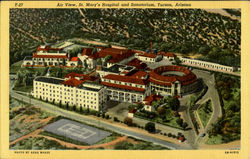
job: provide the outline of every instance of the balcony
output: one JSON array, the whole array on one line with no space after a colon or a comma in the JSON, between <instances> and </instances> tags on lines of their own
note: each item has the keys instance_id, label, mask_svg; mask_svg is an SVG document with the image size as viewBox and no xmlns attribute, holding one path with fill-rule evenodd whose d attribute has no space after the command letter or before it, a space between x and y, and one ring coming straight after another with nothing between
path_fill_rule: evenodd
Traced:
<instances>
[{"instance_id":1,"label":"balcony","mask_svg":"<svg viewBox=\"0 0 250 159\"><path fill-rule=\"evenodd\" d=\"M124 101L124 98L119 97L119 101L122 102Z\"/></svg>"},{"instance_id":2,"label":"balcony","mask_svg":"<svg viewBox=\"0 0 250 159\"><path fill-rule=\"evenodd\" d=\"M118 101L118 97L113 97L113 101L114 100Z\"/></svg>"}]
</instances>

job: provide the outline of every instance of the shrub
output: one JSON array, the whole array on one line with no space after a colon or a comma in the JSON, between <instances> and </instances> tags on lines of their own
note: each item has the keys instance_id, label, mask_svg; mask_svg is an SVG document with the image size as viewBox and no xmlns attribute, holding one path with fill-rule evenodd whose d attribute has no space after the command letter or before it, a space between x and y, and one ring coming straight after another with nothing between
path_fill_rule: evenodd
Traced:
<instances>
[{"instance_id":1,"label":"shrub","mask_svg":"<svg viewBox=\"0 0 250 159\"><path fill-rule=\"evenodd\" d=\"M105 113L103 113L102 116L102 118L105 118Z\"/></svg>"},{"instance_id":2,"label":"shrub","mask_svg":"<svg viewBox=\"0 0 250 159\"><path fill-rule=\"evenodd\" d=\"M127 116L124 120L124 124L129 125L127 126L132 126L133 125L133 121L132 118L128 117Z\"/></svg>"},{"instance_id":3,"label":"shrub","mask_svg":"<svg viewBox=\"0 0 250 159\"><path fill-rule=\"evenodd\" d=\"M182 125L183 129L185 130L187 127L188 125L185 121Z\"/></svg>"},{"instance_id":4,"label":"shrub","mask_svg":"<svg viewBox=\"0 0 250 159\"><path fill-rule=\"evenodd\" d=\"M121 142L117 144L114 148L114 149L121 150L133 149L133 145L134 146L132 143L126 142Z\"/></svg>"},{"instance_id":5,"label":"shrub","mask_svg":"<svg viewBox=\"0 0 250 159\"><path fill-rule=\"evenodd\" d=\"M172 134L170 133L168 133L168 137L172 137Z\"/></svg>"},{"instance_id":6,"label":"shrub","mask_svg":"<svg viewBox=\"0 0 250 159\"><path fill-rule=\"evenodd\" d=\"M119 122L118 118L116 117L113 118L113 119L115 122Z\"/></svg>"},{"instance_id":7,"label":"shrub","mask_svg":"<svg viewBox=\"0 0 250 159\"><path fill-rule=\"evenodd\" d=\"M146 130L151 133L155 132L156 128L155 127L155 123L151 122L148 122L145 126L145 130Z\"/></svg>"},{"instance_id":8,"label":"shrub","mask_svg":"<svg viewBox=\"0 0 250 159\"><path fill-rule=\"evenodd\" d=\"M108 119L109 119L109 115L106 115L105 118Z\"/></svg>"}]
</instances>

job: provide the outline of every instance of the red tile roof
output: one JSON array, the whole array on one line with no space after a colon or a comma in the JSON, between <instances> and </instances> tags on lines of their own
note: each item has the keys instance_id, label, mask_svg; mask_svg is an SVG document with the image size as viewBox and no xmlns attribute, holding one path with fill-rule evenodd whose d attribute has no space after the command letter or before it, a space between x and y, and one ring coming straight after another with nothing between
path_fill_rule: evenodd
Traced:
<instances>
[{"instance_id":1,"label":"red tile roof","mask_svg":"<svg viewBox=\"0 0 250 159\"><path fill-rule=\"evenodd\" d=\"M106 79L118 81L131 83L143 85L146 85L148 82L149 81L138 78L127 76L118 75L114 74L109 74L105 76L102 78Z\"/></svg>"},{"instance_id":2,"label":"red tile roof","mask_svg":"<svg viewBox=\"0 0 250 159\"><path fill-rule=\"evenodd\" d=\"M72 61L78 61L79 58L77 57L73 57L69 60Z\"/></svg>"},{"instance_id":3,"label":"red tile roof","mask_svg":"<svg viewBox=\"0 0 250 159\"><path fill-rule=\"evenodd\" d=\"M112 63L116 63L121 61L127 58L132 56L133 54L134 56L134 52L130 50L121 49L113 48L106 48L98 52L98 56L101 58L105 58L107 55L111 55L112 57L108 62Z\"/></svg>"},{"instance_id":4,"label":"red tile roof","mask_svg":"<svg viewBox=\"0 0 250 159\"><path fill-rule=\"evenodd\" d=\"M143 77L145 77L147 74L148 73L140 70L136 72L129 76L130 77L140 79Z\"/></svg>"},{"instance_id":5,"label":"red tile roof","mask_svg":"<svg viewBox=\"0 0 250 159\"><path fill-rule=\"evenodd\" d=\"M91 48L84 48L81 54L83 57L85 55L89 57L89 58L96 59L99 57L98 53L93 54L92 51L93 53L93 49Z\"/></svg>"},{"instance_id":6,"label":"red tile roof","mask_svg":"<svg viewBox=\"0 0 250 159\"><path fill-rule=\"evenodd\" d=\"M130 66L133 66L137 68L138 69L145 69L147 66L147 64L142 62L142 61L136 58L126 64L126 65Z\"/></svg>"},{"instance_id":7,"label":"red tile roof","mask_svg":"<svg viewBox=\"0 0 250 159\"><path fill-rule=\"evenodd\" d=\"M59 52L58 55L48 55L50 54L46 55L38 55L37 53L38 51L42 51L47 52L51 50L55 51L59 51L63 49L59 48L50 48L49 46L45 46L45 48L41 48L41 46L38 46L37 50L36 51L33 55L32 57L35 58L68 58L68 54L64 55L61 55Z\"/></svg>"},{"instance_id":8,"label":"red tile roof","mask_svg":"<svg viewBox=\"0 0 250 159\"><path fill-rule=\"evenodd\" d=\"M181 66L162 66L153 70L149 73L150 77L150 82L158 84L163 85L169 86L176 81L180 81L182 85L187 85L192 83L196 81L197 79L196 75L186 68ZM171 76L166 76L160 75L164 72L168 72L166 71L175 71L184 73L184 75L182 76L173 75Z\"/></svg>"},{"instance_id":9,"label":"red tile roof","mask_svg":"<svg viewBox=\"0 0 250 159\"><path fill-rule=\"evenodd\" d=\"M154 94L151 95L146 97L145 98L144 100L146 105L152 105L150 104L154 101L157 101L163 98L162 96Z\"/></svg>"},{"instance_id":10,"label":"red tile roof","mask_svg":"<svg viewBox=\"0 0 250 159\"><path fill-rule=\"evenodd\" d=\"M35 52L32 57L35 58L68 58L68 54L64 55L59 55L61 54L55 55L37 55Z\"/></svg>"},{"instance_id":11,"label":"red tile roof","mask_svg":"<svg viewBox=\"0 0 250 159\"><path fill-rule=\"evenodd\" d=\"M84 81L75 79L76 78L71 78L67 80L62 82L62 84L70 86L76 87L82 84Z\"/></svg>"},{"instance_id":12,"label":"red tile roof","mask_svg":"<svg viewBox=\"0 0 250 159\"><path fill-rule=\"evenodd\" d=\"M159 52L157 53L164 56L172 57L176 56L172 53L168 52Z\"/></svg>"},{"instance_id":13,"label":"red tile roof","mask_svg":"<svg viewBox=\"0 0 250 159\"><path fill-rule=\"evenodd\" d=\"M84 74L72 72L70 73L65 75L65 78L73 78L78 77L82 77L84 78L80 81L86 82L84 81L94 81L98 79L97 77L93 76L91 76Z\"/></svg>"},{"instance_id":14,"label":"red tile roof","mask_svg":"<svg viewBox=\"0 0 250 159\"><path fill-rule=\"evenodd\" d=\"M106 82L101 82L101 84L109 87L121 88L122 89L131 90L141 92L145 92L145 89L141 88L140 88L129 86L117 84Z\"/></svg>"},{"instance_id":15,"label":"red tile roof","mask_svg":"<svg viewBox=\"0 0 250 159\"><path fill-rule=\"evenodd\" d=\"M138 56L148 57L150 58L154 58L158 55L150 53L145 53L143 54L139 54Z\"/></svg>"},{"instance_id":16,"label":"red tile roof","mask_svg":"<svg viewBox=\"0 0 250 159\"><path fill-rule=\"evenodd\" d=\"M133 114L138 110L134 108L130 110L129 109L129 113L133 113Z\"/></svg>"},{"instance_id":17,"label":"red tile roof","mask_svg":"<svg viewBox=\"0 0 250 159\"><path fill-rule=\"evenodd\" d=\"M84 48L81 54L83 56L84 55L88 55L86 56L92 55L92 53L93 49L91 48Z\"/></svg>"}]
</instances>

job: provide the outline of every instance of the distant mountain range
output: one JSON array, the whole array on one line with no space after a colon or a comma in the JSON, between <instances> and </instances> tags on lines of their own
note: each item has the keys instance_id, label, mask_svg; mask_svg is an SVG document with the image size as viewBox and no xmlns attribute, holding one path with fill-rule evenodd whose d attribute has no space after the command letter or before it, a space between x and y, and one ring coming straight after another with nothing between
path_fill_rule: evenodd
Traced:
<instances>
[{"instance_id":1,"label":"distant mountain range","mask_svg":"<svg viewBox=\"0 0 250 159\"><path fill-rule=\"evenodd\" d=\"M240 21L217 13L213 13L198 9L10 9L10 45L11 63L15 62L21 59L25 56L31 54L38 45L47 42L54 42L65 39L77 37L89 39L98 39L110 42L115 42L130 48L142 49L143 50L148 48L150 42L153 42L153 47L159 50L183 53L198 52L204 48L215 48L226 49L236 55L240 55L241 25ZM238 15L241 12L237 11Z\"/></svg>"}]
</instances>

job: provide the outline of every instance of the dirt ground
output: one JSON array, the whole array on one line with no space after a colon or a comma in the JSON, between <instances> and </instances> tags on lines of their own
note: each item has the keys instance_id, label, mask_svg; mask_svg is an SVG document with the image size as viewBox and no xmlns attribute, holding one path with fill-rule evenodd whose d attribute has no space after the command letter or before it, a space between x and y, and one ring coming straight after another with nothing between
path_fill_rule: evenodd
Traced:
<instances>
[{"instance_id":1,"label":"dirt ground","mask_svg":"<svg viewBox=\"0 0 250 159\"><path fill-rule=\"evenodd\" d=\"M213 145L205 145L207 144L200 145L200 149L233 149L240 148L240 140L236 140L238 141L235 141L223 144Z\"/></svg>"}]
</instances>

